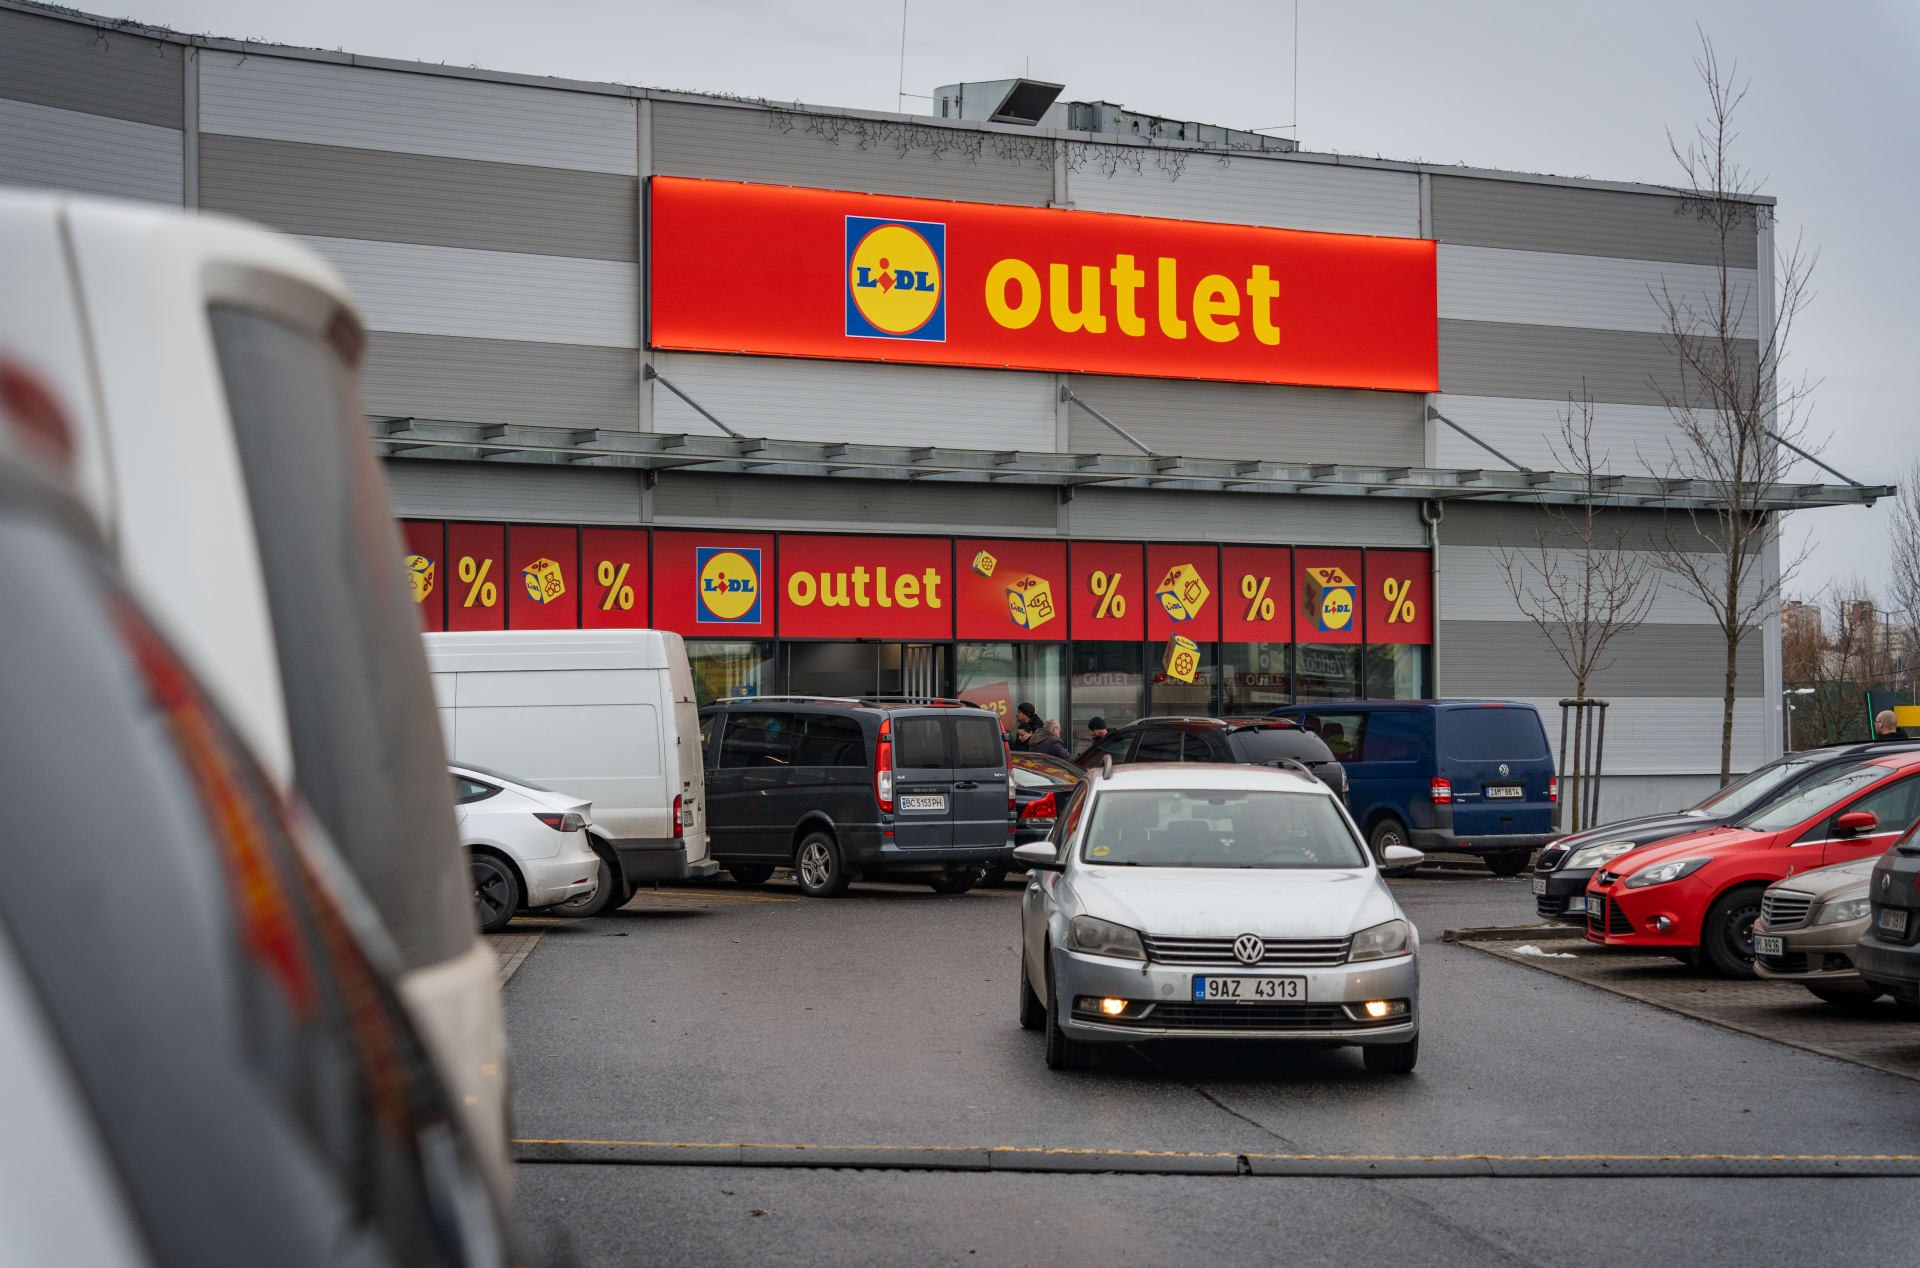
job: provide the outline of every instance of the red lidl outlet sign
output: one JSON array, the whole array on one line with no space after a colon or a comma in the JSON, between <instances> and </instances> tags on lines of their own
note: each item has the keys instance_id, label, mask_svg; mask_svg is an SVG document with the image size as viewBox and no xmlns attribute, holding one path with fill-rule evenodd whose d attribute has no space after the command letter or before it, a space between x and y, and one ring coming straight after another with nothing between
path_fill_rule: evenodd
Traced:
<instances>
[{"instance_id":1,"label":"red lidl outlet sign","mask_svg":"<svg viewBox=\"0 0 1920 1268\"><path fill-rule=\"evenodd\" d=\"M1053 209L936 201L657 176L651 180L649 343L667 349L1412 391L1437 391L1436 257L1433 241L1235 226Z\"/></svg>"}]
</instances>

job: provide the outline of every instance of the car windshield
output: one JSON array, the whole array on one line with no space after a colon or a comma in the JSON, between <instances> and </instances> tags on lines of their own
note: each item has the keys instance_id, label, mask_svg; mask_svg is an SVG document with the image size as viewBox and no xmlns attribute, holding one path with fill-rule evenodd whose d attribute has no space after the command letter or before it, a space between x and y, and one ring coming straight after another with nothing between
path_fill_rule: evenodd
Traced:
<instances>
[{"instance_id":1,"label":"car windshield","mask_svg":"<svg viewBox=\"0 0 1920 1268\"><path fill-rule=\"evenodd\" d=\"M1811 759L1786 759L1760 767L1698 803L1693 809L1724 817L1736 816L1760 805L1791 781L1804 774L1813 763Z\"/></svg>"},{"instance_id":2,"label":"car windshield","mask_svg":"<svg viewBox=\"0 0 1920 1268\"><path fill-rule=\"evenodd\" d=\"M1162 867L1287 869L1354 868L1365 866L1362 849L1328 795L1243 789L1111 790L1098 797L1082 846L1082 861L1102 865Z\"/></svg>"},{"instance_id":3,"label":"car windshield","mask_svg":"<svg viewBox=\"0 0 1920 1268\"><path fill-rule=\"evenodd\" d=\"M1893 773L1887 767L1872 763L1860 762L1839 765L1813 778L1806 786L1759 810L1739 822L1739 826L1758 831L1779 831L1796 825L1827 811L1869 785Z\"/></svg>"}]
</instances>

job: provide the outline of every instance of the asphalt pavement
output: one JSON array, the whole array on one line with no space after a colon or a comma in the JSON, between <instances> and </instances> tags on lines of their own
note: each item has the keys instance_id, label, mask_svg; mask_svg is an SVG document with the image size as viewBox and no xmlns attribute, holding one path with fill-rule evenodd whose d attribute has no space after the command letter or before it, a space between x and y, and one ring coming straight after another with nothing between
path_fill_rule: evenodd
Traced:
<instances>
[{"instance_id":1,"label":"asphalt pavement","mask_svg":"<svg viewBox=\"0 0 1920 1268\"><path fill-rule=\"evenodd\" d=\"M1527 882L1456 869L1394 883L1422 938L1423 1032L1420 1068L1410 1077L1368 1075L1354 1050L1169 1047L1109 1050L1094 1070L1059 1074L1043 1067L1039 1037L1016 1026L1018 888L940 896L921 886L857 886L838 901L803 900L790 885L661 890L597 920L517 922L546 932L506 987L516 1086L516 1135L529 1140L833 1146L978 1147L1276 1156L1851 1156L1920 1153L1920 1111L1905 1080L1711 1025L1440 940L1441 929L1531 921ZM1255 1262L1361 1262L1381 1251L1409 1263L1615 1263L1681 1253L1696 1264L1822 1261L1910 1262L1920 1225L1908 1179L1378 1179L1014 1174L542 1163L520 1167L521 1209L533 1240L564 1262L1167 1262L1215 1252Z\"/></svg>"}]
</instances>

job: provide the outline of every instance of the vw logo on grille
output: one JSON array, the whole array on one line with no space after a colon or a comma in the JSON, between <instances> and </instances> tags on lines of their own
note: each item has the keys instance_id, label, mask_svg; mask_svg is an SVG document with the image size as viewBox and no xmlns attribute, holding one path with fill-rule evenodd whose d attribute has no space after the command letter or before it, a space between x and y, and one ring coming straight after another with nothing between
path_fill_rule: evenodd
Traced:
<instances>
[{"instance_id":1,"label":"vw logo on grille","mask_svg":"<svg viewBox=\"0 0 1920 1268\"><path fill-rule=\"evenodd\" d=\"M1510 770L1509 765L1505 763L1501 763L1498 768L1498 773L1504 777L1510 775Z\"/></svg>"},{"instance_id":2,"label":"vw logo on grille","mask_svg":"<svg viewBox=\"0 0 1920 1268\"><path fill-rule=\"evenodd\" d=\"M1246 964L1255 964L1263 959L1265 950L1264 943L1257 935L1244 934L1236 938L1233 947L1234 954L1239 961Z\"/></svg>"}]
</instances>

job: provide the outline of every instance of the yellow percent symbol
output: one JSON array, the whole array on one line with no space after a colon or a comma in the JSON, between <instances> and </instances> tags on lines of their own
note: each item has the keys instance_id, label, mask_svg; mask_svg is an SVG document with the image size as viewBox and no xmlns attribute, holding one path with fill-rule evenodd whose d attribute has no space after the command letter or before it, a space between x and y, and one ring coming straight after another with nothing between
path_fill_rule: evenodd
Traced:
<instances>
[{"instance_id":1,"label":"yellow percent symbol","mask_svg":"<svg viewBox=\"0 0 1920 1268\"><path fill-rule=\"evenodd\" d=\"M635 602L634 590L625 582L631 565L624 562L616 566L612 560L603 560L598 563L596 570L597 581L606 589L601 604L602 611L611 611L616 605L622 610L631 610Z\"/></svg>"},{"instance_id":2,"label":"yellow percent symbol","mask_svg":"<svg viewBox=\"0 0 1920 1268\"><path fill-rule=\"evenodd\" d=\"M1383 596L1389 605L1388 623L1409 623L1415 620L1416 608L1411 595L1411 579L1386 578L1383 584Z\"/></svg>"},{"instance_id":3,"label":"yellow percent symbol","mask_svg":"<svg viewBox=\"0 0 1920 1268\"><path fill-rule=\"evenodd\" d=\"M1256 577L1250 574L1242 575L1240 586L1242 596L1250 601L1244 619L1250 622L1255 620L1268 621L1273 619L1275 612L1275 601L1267 595L1271 581L1271 577Z\"/></svg>"},{"instance_id":4,"label":"yellow percent symbol","mask_svg":"<svg viewBox=\"0 0 1920 1268\"><path fill-rule=\"evenodd\" d=\"M1116 571L1110 574L1096 570L1090 577L1090 589L1100 599L1094 619L1119 618L1124 617L1127 609L1125 596L1120 593L1123 572Z\"/></svg>"},{"instance_id":5,"label":"yellow percent symbol","mask_svg":"<svg viewBox=\"0 0 1920 1268\"><path fill-rule=\"evenodd\" d=\"M476 600L484 608L493 608L499 599L496 585L488 579L492 562L490 558L476 561L472 556L462 556L458 562L457 573L461 582L467 585L468 589L462 603L463 608L475 606Z\"/></svg>"}]
</instances>

